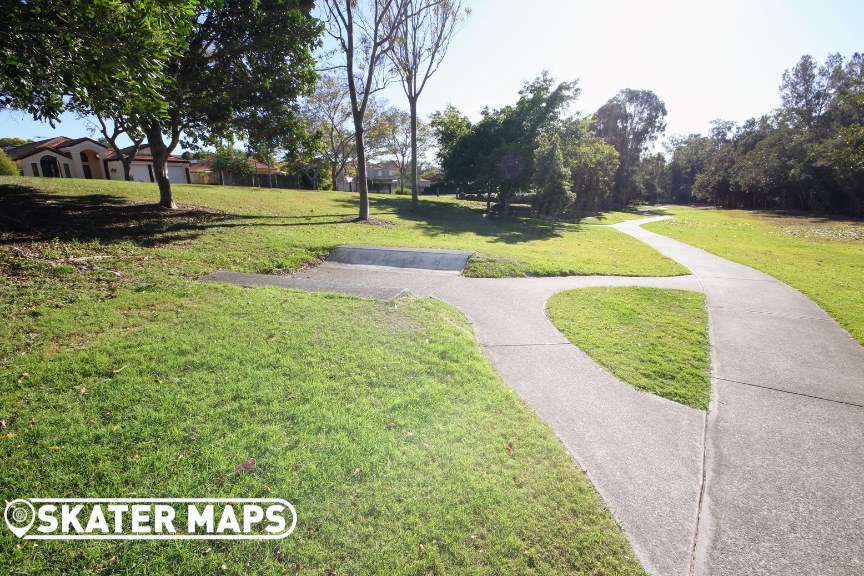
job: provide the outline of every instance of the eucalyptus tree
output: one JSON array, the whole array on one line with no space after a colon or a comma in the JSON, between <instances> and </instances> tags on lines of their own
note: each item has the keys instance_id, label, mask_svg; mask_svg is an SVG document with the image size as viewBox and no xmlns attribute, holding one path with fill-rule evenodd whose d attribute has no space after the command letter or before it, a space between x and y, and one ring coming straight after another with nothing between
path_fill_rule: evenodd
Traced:
<instances>
[{"instance_id":1,"label":"eucalyptus tree","mask_svg":"<svg viewBox=\"0 0 864 576\"><path fill-rule=\"evenodd\" d=\"M357 161L356 169L360 199L359 220L367 220L369 216L369 205L366 163L367 156L364 138L364 120L373 94L385 87L390 78L387 62L388 53L392 50L401 20L405 17L408 0L324 0L323 10L327 33L336 41L338 47L333 68L341 70L346 81L351 105Z\"/></svg>"},{"instance_id":2,"label":"eucalyptus tree","mask_svg":"<svg viewBox=\"0 0 864 576\"><path fill-rule=\"evenodd\" d=\"M407 0L403 18L397 20L397 34L393 49L387 53L396 70L409 103L411 135L412 208L416 210L419 206L418 191L417 102L429 79L435 74L447 52L453 35L471 11L462 0Z\"/></svg>"},{"instance_id":3,"label":"eucalyptus tree","mask_svg":"<svg viewBox=\"0 0 864 576\"><path fill-rule=\"evenodd\" d=\"M666 107L653 91L647 90L624 89L598 109L594 116L593 127L596 134L602 137L619 152L620 163L615 183L613 202L619 206L625 205L634 198L635 175L640 159L648 152L655 141L665 130Z\"/></svg>"}]
</instances>

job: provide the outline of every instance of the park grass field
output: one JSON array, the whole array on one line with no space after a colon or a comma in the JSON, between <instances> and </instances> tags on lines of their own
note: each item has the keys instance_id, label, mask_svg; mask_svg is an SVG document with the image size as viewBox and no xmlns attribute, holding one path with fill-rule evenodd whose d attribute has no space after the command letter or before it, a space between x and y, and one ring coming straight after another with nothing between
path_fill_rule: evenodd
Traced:
<instances>
[{"instance_id":1,"label":"park grass field","mask_svg":"<svg viewBox=\"0 0 864 576\"><path fill-rule=\"evenodd\" d=\"M351 195L201 187L176 187L183 210L167 213L153 206L154 185L12 178L0 180L0 422L0 489L5 499L45 497L272 497L288 499L299 512L296 533L279 542L28 542L0 533L0 573L131 573L244 574L444 574L643 574L628 542L590 483L548 427L493 373L459 311L434 300L403 299L387 303L329 295L197 283L195 277L218 269L284 273L315 261L338 243L480 248L517 261L532 273L681 273L678 266L611 229L553 232L540 220L488 221L453 201L426 201L426 214L406 213L408 198L373 198L373 216L396 223L395 227L344 222L356 211ZM236 470L249 457L257 460L253 470Z\"/></svg>"},{"instance_id":2,"label":"park grass field","mask_svg":"<svg viewBox=\"0 0 864 576\"><path fill-rule=\"evenodd\" d=\"M733 261L753 267L789 284L812 299L834 318L860 343L864 346L864 222L816 216L733 210L698 209L674 206L667 211L675 218L645 225L646 229L677 239Z\"/></svg>"}]
</instances>

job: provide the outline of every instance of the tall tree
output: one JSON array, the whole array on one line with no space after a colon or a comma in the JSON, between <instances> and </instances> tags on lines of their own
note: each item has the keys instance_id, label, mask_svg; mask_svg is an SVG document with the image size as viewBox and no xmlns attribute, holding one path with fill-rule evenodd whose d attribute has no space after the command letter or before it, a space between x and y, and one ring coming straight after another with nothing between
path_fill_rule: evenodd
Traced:
<instances>
[{"instance_id":1,"label":"tall tree","mask_svg":"<svg viewBox=\"0 0 864 576\"><path fill-rule=\"evenodd\" d=\"M605 103L594 115L593 126L596 134L602 137L619 152L620 165L617 173L613 198L613 203L618 206L626 205L636 197L636 169L642 156L648 152L653 144L665 129L666 108L664 103L650 90L641 90L625 89Z\"/></svg>"},{"instance_id":2,"label":"tall tree","mask_svg":"<svg viewBox=\"0 0 864 576\"><path fill-rule=\"evenodd\" d=\"M366 149L364 139L364 119L372 94L385 86L388 79L386 63L387 54L391 51L400 22L404 17L408 0L324 0L324 11L328 34L337 42L340 55L339 62L336 67L343 70L350 98L357 157L357 176L360 199L359 220L367 220L369 216L368 182L366 168Z\"/></svg>"},{"instance_id":3,"label":"tall tree","mask_svg":"<svg viewBox=\"0 0 864 576\"><path fill-rule=\"evenodd\" d=\"M405 17L400 20L394 48L388 54L399 75L400 81L409 103L411 136L412 207L415 210L419 208L417 129L417 102L429 79L434 75L447 52L451 40L455 32L470 12L461 0L406 0Z\"/></svg>"},{"instance_id":4,"label":"tall tree","mask_svg":"<svg viewBox=\"0 0 864 576\"><path fill-rule=\"evenodd\" d=\"M144 128L154 160L154 174L160 190L160 204L170 208L175 206L167 173L167 158L183 139L189 143L210 143L237 135L248 141L255 141L263 137L272 138L274 124L285 141L297 132L301 126L298 99L308 93L316 80L315 64L311 51L319 42L322 26L309 13L313 3L307 0L211 0L211 4L198 10L192 17L195 29L189 34L187 50L169 60L167 67L169 78L154 97L165 104L166 112L152 118ZM264 136L260 131L265 127L270 133Z\"/></svg>"},{"instance_id":5,"label":"tall tree","mask_svg":"<svg viewBox=\"0 0 864 576\"><path fill-rule=\"evenodd\" d=\"M388 108L383 115L383 131L386 141L386 147L385 154L393 157L399 168L400 188L405 188L405 178L410 162L415 154L423 155L428 147L429 136L427 125L418 119L415 125L409 112L396 108Z\"/></svg>"},{"instance_id":6,"label":"tall tree","mask_svg":"<svg viewBox=\"0 0 864 576\"><path fill-rule=\"evenodd\" d=\"M356 156L355 139L349 93L345 82L334 75L325 75L319 80L313 93L305 98L302 109L303 118L307 126L307 131L320 133L322 145L321 151L328 162L332 189L337 189L339 175L345 174L349 165Z\"/></svg>"}]
</instances>

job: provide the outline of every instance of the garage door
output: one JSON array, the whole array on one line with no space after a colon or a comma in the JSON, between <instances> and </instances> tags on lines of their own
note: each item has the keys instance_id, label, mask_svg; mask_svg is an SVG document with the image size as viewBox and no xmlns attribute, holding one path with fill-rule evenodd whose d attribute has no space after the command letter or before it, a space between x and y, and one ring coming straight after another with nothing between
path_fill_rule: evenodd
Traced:
<instances>
[{"instance_id":1,"label":"garage door","mask_svg":"<svg viewBox=\"0 0 864 576\"><path fill-rule=\"evenodd\" d=\"M134 181L143 182L151 182L150 174L148 169L148 165L133 165L131 168L131 175Z\"/></svg>"},{"instance_id":2,"label":"garage door","mask_svg":"<svg viewBox=\"0 0 864 576\"><path fill-rule=\"evenodd\" d=\"M170 166L169 164L168 169L169 182L176 184L186 184L187 182L184 166Z\"/></svg>"}]
</instances>

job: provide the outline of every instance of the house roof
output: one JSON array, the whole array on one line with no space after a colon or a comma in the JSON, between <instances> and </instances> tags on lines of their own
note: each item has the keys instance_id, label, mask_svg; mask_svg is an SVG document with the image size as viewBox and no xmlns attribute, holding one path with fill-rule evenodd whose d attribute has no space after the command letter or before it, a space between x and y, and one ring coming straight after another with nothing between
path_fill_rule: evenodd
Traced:
<instances>
[{"instance_id":1,"label":"house roof","mask_svg":"<svg viewBox=\"0 0 864 576\"><path fill-rule=\"evenodd\" d=\"M48 150L66 157L71 158L71 153L59 151L59 147L72 139L62 136L30 143L17 147L11 149L7 151L7 155L14 160L19 160L40 152Z\"/></svg>"},{"instance_id":2,"label":"house roof","mask_svg":"<svg viewBox=\"0 0 864 576\"><path fill-rule=\"evenodd\" d=\"M48 151L71 159L71 154L65 149L87 142L103 150L108 150L105 146L95 140L88 137L73 139L63 136L57 137L27 144L8 150L7 155L14 160L20 160L36 154Z\"/></svg>"},{"instance_id":3,"label":"house roof","mask_svg":"<svg viewBox=\"0 0 864 576\"><path fill-rule=\"evenodd\" d=\"M135 156L134 161L149 162L153 162L153 157L149 145L142 145L139 149ZM168 155L167 162L172 163L176 163L187 164L189 161L180 157L172 155ZM113 149L110 149L105 157L110 161L119 159ZM124 155L130 153L133 147L128 147L120 150Z\"/></svg>"},{"instance_id":4,"label":"house roof","mask_svg":"<svg viewBox=\"0 0 864 576\"><path fill-rule=\"evenodd\" d=\"M397 171L400 169L399 164L394 161L390 160L379 164L373 164L369 167L373 169L390 170Z\"/></svg>"}]
</instances>

